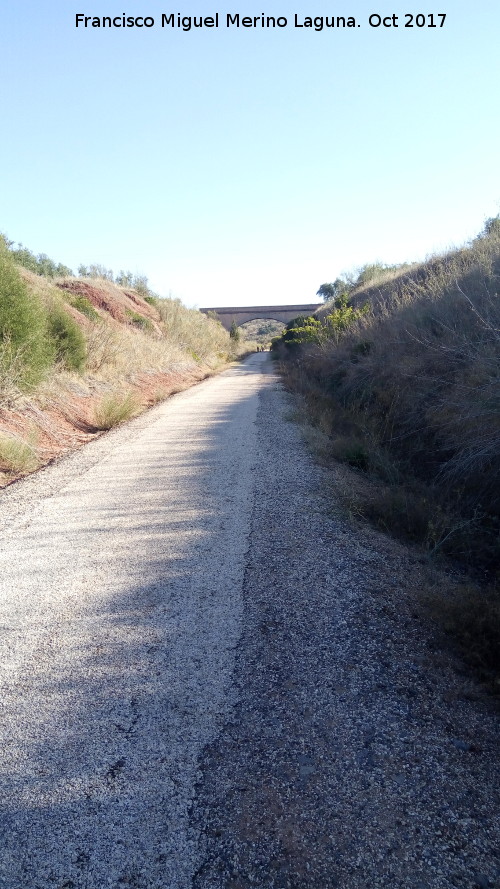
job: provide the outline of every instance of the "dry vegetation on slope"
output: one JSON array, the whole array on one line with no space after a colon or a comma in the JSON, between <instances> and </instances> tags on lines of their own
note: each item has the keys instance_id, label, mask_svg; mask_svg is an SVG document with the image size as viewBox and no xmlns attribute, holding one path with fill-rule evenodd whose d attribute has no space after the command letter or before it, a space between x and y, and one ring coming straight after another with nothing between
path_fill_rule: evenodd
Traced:
<instances>
[{"instance_id":1,"label":"dry vegetation on slope","mask_svg":"<svg viewBox=\"0 0 500 889\"><path fill-rule=\"evenodd\" d=\"M500 609L498 603L500 574L500 218L490 220L481 235L468 246L409 269L379 277L375 284L350 289L347 300L327 303L312 321L298 323L287 341L275 344L290 386L303 395L309 418L323 434L324 455L345 462L371 482L355 489L350 504L352 510L399 537L422 545L434 556L445 554L490 584L480 597L472 584L457 594L458 609L448 602L446 621L453 623L478 662L500 669Z\"/></svg>"},{"instance_id":2,"label":"dry vegetation on slope","mask_svg":"<svg viewBox=\"0 0 500 889\"><path fill-rule=\"evenodd\" d=\"M120 286L105 278L56 277L59 266L54 266L55 274L39 275L17 262L19 256L0 238L0 486L47 462L59 454L88 440L100 430L113 426L152 404L218 370L235 357L235 344L221 325L195 310L186 309L178 300L157 298L143 287ZM28 261L35 258L25 250Z\"/></svg>"}]
</instances>

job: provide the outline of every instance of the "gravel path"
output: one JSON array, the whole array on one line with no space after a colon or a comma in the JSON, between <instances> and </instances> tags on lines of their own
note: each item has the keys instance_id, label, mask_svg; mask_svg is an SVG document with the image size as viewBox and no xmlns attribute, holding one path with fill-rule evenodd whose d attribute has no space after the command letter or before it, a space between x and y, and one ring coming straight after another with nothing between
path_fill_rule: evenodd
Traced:
<instances>
[{"instance_id":1,"label":"gravel path","mask_svg":"<svg viewBox=\"0 0 500 889\"><path fill-rule=\"evenodd\" d=\"M260 355L246 363L179 395L130 424L0 495L3 530L0 543L1 709L1 824L3 839L0 886L10 889L102 889L106 887L189 888L197 859L196 837L187 821L202 747L220 732L231 702L230 682L241 625L244 556L247 549L255 470L256 408L263 383Z\"/></svg>"},{"instance_id":2,"label":"gravel path","mask_svg":"<svg viewBox=\"0 0 500 889\"><path fill-rule=\"evenodd\" d=\"M332 515L325 491L328 476L308 457L295 426L282 420L286 402L265 355L255 355L243 365L186 392L0 495L2 522L0 566L2 811L3 854L0 871L1 889L309 889L393 887L399 889L480 889L500 886L498 803L497 722L494 710L447 655L439 656L406 591L415 559L375 534L354 532Z\"/></svg>"}]
</instances>

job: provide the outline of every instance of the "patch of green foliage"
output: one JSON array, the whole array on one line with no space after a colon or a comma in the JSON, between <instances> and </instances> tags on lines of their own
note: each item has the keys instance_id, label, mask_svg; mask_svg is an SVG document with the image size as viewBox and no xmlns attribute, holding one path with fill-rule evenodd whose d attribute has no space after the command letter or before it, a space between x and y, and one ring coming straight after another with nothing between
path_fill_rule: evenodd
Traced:
<instances>
[{"instance_id":1,"label":"patch of green foliage","mask_svg":"<svg viewBox=\"0 0 500 889\"><path fill-rule=\"evenodd\" d=\"M145 317L140 314L130 310L127 310L126 313L129 320L133 325L139 328L144 331L151 332L154 330L151 320Z\"/></svg>"},{"instance_id":2,"label":"patch of green foliage","mask_svg":"<svg viewBox=\"0 0 500 889\"><path fill-rule=\"evenodd\" d=\"M367 305L356 309L350 302L348 297L345 293L335 298L333 310L322 320L315 316L298 316L287 324L284 332L281 337L272 338L271 350L276 351L282 344L289 350L307 344L322 344L330 340L335 340L369 310Z\"/></svg>"},{"instance_id":3,"label":"patch of green foliage","mask_svg":"<svg viewBox=\"0 0 500 889\"><path fill-rule=\"evenodd\" d=\"M13 257L4 240L0 238L0 386L3 380L9 379L11 385L24 390L30 389L39 382L54 359L54 346L47 334L47 323L46 314L40 300L28 290L18 271Z\"/></svg>"},{"instance_id":4,"label":"patch of green foliage","mask_svg":"<svg viewBox=\"0 0 500 889\"><path fill-rule=\"evenodd\" d=\"M70 305L77 309L81 313L93 321L100 321L100 316L88 298L82 295L78 294L70 296L69 301Z\"/></svg>"},{"instance_id":5,"label":"patch of green foliage","mask_svg":"<svg viewBox=\"0 0 500 889\"><path fill-rule=\"evenodd\" d=\"M81 371L85 365L86 351L86 345L84 336L79 326L61 306L54 304L50 307L48 314L48 327L49 335L54 345L56 360L62 363L68 370Z\"/></svg>"},{"instance_id":6,"label":"patch of green foliage","mask_svg":"<svg viewBox=\"0 0 500 889\"><path fill-rule=\"evenodd\" d=\"M323 323L325 334L324 339L333 339L345 331L364 315L367 314L369 308L367 304L359 308L355 308L350 302L347 294L343 294L335 299L333 311L327 315Z\"/></svg>"},{"instance_id":7,"label":"patch of green foliage","mask_svg":"<svg viewBox=\"0 0 500 889\"><path fill-rule=\"evenodd\" d=\"M280 339L288 349L295 348L306 343L317 343L321 342L322 334L322 325L320 321L313 316L298 316L286 325L285 330Z\"/></svg>"}]
</instances>

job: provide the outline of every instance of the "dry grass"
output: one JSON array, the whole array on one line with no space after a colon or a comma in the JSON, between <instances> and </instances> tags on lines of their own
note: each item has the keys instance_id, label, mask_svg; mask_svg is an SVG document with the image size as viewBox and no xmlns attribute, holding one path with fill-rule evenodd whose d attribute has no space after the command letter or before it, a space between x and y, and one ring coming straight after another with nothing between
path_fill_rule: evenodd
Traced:
<instances>
[{"instance_id":1,"label":"dry grass","mask_svg":"<svg viewBox=\"0 0 500 889\"><path fill-rule=\"evenodd\" d=\"M226 361L233 356L232 345L229 335L220 323L209 318L200 312L188 309L177 299L158 299L156 305L160 314L162 328L167 339L174 343L198 362L208 363Z\"/></svg>"},{"instance_id":2,"label":"dry grass","mask_svg":"<svg viewBox=\"0 0 500 889\"><path fill-rule=\"evenodd\" d=\"M24 372L25 361L22 349L12 350L9 340L4 340L0 345L0 405L9 407L20 397Z\"/></svg>"},{"instance_id":3,"label":"dry grass","mask_svg":"<svg viewBox=\"0 0 500 889\"><path fill-rule=\"evenodd\" d=\"M136 395L131 392L126 393L116 392L105 396L95 408L94 416L95 428L102 430L108 430L130 419L138 413L140 409L140 403Z\"/></svg>"},{"instance_id":4,"label":"dry grass","mask_svg":"<svg viewBox=\"0 0 500 889\"><path fill-rule=\"evenodd\" d=\"M310 420L326 440L321 449L331 459L339 459L372 481L356 492L354 512L398 538L422 545L432 557L450 557L472 571L485 582L476 629L472 630L476 596L457 597L452 609L444 596L440 618L470 652L469 661L491 660L490 647L500 634L499 588L500 571L500 221L466 248L452 252L354 293L354 299L360 304L369 303L370 310L338 338L319 345L304 345L293 355L283 358L284 377L290 388L302 394Z\"/></svg>"},{"instance_id":5,"label":"dry grass","mask_svg":"<svg viewBox=\"0 0 500 889\"><path fill-rule=\"evenodd\" d=\"M312 416L331 438L332 454L360 469L367 470L391 484L407 483L450 515L452 533L444 532L443 549L458 557L467 557L491 570L500 563L500 234L494 230L489 236L478 238L471 246L426 263L387 282L358 292L356 298L370 304L370 311L340 338L340 342L302 348L299 360L285 363L290 385L305 394ZM463 522L466 534L457 533ZM469 546L472 531L476 544Z\"/></svg>"},{"instance_id":6,"label":"dry grass","mask_svg":"<svg viewBox=\"0 0 500 889\"><path fill-rule=\"evenodd\" d=\"M30 442L20 438L9 435L0 434L0 469L4 471L20 474L32 471L37 468L39 461L36 449L34 442Z\"/></svg>"},{"instance_id":7,"label":"dry grass","mask_svg":"<svg viewBox=\"0 0 500 889\"><path fill-rule=\"evenodd\" d=\"M175 371L203 364L216 369L232 357L230 338L226 331L218 324L197 311L188 309L176 300L159 300L155 304L158 308L159 319L157 332L149 326L145 329L104 320L89 326L87 333L87 369L105 380L130 379L143 371Z\"/></svg>"},{"instance_id":8,"label":"dry grass","mask_svg":"<svg viewBox=\"0 0 500 889\"><path fill-rule=\"evenodd\" d=\"M87 368L89 372L97 373L101 379L112 381L119 379L132 379L136 375L144 371L168 371L182 364L185 366L196 362L175 343L160 336L151 336L142 330L109 322L102 321L96 324L92 324L87 332Z\"/></svg>"}]
</instances>

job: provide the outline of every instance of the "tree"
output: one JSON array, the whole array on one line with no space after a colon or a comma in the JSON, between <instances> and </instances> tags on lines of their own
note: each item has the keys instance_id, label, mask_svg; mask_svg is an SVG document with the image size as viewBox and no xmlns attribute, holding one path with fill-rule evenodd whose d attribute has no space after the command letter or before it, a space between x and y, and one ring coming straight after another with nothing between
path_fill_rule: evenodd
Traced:
<instances>
[{"instance_id":1,"label":"tree","mask_svg":"<svg viewBox=\"0 0 500 889\"><path fill-rule=\"evenodd\" d=\"M234 319L232 320L230 331L230 336L232 340L236 343L240 342L241 333L239 328Z\"/></svg>"},{"instance_id":2,"label":"tree","mask_svg":"<svg viewBox=\"0 0 500 889\"><path fill-rule=\"evenodd\" d=\"M489 236L500 235L500 215L496 215L498 216L487 219L484 226L484 236Z\"/></svg>"},{"instance_id":3,"label":"tree","mask_svg":"<svg viewBox=\"0 0 500 889\"><path fill-rule=\"evenodd\" d=\"M33 254L29 249L20 244L16 248L12 242L8 242L4 240L16 263L39 275L50 278L72 276L73 274L71 269L60 263L56 263L45 254L41 253L37 255Z\"/></svg>"},{"instance_id":4,"label":"tree","mask_svg":"<svg viewBox=\"0 0 500 889\"><path fill-rule=\"evenodd\" d=\"M344 278L337 278L334 282L322 284L316 293L326 301L338 298L348 293L352 288L352 283Z\"/></svg>"},{"instance_id":5,"label":"tree","mask_svg":"<svg viewBox=\"0 0 500 889\"><path fill-rule=\"evenodd\" d=\"M98 263L94 263L87 267L81 264L78 268L78 273L80 277L99 278L108 280L112 282L114 281L113 271Z\"/></svg>"},{"instance_id":6,"label":"tree","mask_svg":"<svg viewBox=\"0 0 500 889\"><path fill-rule=\"evenodd\" d=\"M133 285L134 276L132 272L128 271L120 270L118 274L115 279L115 283L123 287L132 287Z\"/></svg>"},{"instance_id":7,"label":"tree","mask_svg":"<svg viewBox=\"0 0 500 889\"><path fill-rule=\"evenodd\" d=\"M326 301L330 299L335 297L335 283L323 283L317 291L316 295L321 297Z\"/></svg>"}]
</instances>

